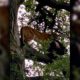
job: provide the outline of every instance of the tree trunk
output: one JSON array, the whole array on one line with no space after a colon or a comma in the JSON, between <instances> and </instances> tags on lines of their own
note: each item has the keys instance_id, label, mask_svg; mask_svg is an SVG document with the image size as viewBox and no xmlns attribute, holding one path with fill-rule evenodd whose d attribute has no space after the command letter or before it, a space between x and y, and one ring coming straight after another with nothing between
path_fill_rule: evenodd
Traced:
<instances>
[{"instance_id":1,"label":"tree trunk","mask_svg":"<svg viewBox=\"0 0 80 80\"><path fill-rule=\"evenodd\" d=\"M10 80L24 80L25 79L23 67L24 57L24 53L23 53L21 48L19 47L20 45L19 36L18 32L17 19L17 13L19 5L18 6L18 1L22 1L20 0L10 0L10 52L11 56L10 63L10 72L11 76L10 74Z\"/></svg>"}]
</instances>

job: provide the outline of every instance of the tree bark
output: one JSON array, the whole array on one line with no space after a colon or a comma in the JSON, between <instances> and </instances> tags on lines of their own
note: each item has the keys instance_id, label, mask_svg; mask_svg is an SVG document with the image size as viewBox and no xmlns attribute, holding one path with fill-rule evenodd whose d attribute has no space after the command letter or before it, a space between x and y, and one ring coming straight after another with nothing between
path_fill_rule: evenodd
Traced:
<instances>
[{"instance_id":1,"label":"tree bark","mask_svg":"<svg viewBox=\"0 0 80 80\"><path fill-rule=\"evenodd\" d=\"M10 80L24 80L25 79L23 67L24 57L24 53L23 53L21 48L20 47L20 43L18 31L17 20L17 14L18 8L20 4L18 3L22 0L10 0L10 56L11 54L10 63Z\"/></svg>"}]
</instances>

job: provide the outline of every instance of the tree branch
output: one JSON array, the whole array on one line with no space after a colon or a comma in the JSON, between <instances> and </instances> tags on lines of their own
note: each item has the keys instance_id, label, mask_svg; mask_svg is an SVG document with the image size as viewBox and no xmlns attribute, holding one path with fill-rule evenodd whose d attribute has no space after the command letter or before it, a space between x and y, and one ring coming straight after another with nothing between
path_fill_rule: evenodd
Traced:
<instances>
[{"instance_id":1,"label":"tree branch","mask_svg":"<svg viewBox=\"0 0 80 80\"><path fill-rule=\"evenodd\" d=\"M48 6L52 7L53 8L60 9L64 9L68 11L70 11L71 7L70 9L70 4L69 3L54 1L56 0L37 0L39 3L37 11L38 10L40 9L38 8L42 8L42 7L47 5Z\"/></svg>"}]
</instances>

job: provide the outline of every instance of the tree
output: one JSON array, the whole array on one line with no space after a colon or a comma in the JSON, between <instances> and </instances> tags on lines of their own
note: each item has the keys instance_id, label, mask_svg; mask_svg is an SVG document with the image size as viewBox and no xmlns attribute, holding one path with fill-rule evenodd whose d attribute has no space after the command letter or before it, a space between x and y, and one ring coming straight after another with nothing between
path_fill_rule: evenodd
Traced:
<instances>
[{"instance_id":1,"label":"tree","mask_svg":"<svg viewBox=\"0 0 80 80\"><path fill-rule=\"evenodd\" d=\"M19 6L24 0L14 0L10 1L10 79L13 80L24 80L25 78L23 73L24 69L23 71L23 65L22 67L24 59L24 54L22 54L22 48L21 50L19 46L20 46L19 36L18 33L18 29L16 21L17 19L17 13Z\"/></svg>"},{"instance_id":2,"label":"tree","mask_svg":"<svg viewBox=\"0 0 80 80\"><path fill-rule=\"evenodd\" d=\"M8 30L9 32L9 5L5 4L5 6L3 3L5 2L1 1L2 5L1 3L0 6L0 78L1 80L5 79L3 80L7 79L5 80L9 79L9 37L8 34L9 36ZM6 67L5 68L5 66L6 66Z\"/></svg>"},{"instance_id":3,"label":"tree","mask_svg":"<svg viewBox=\"0 0 80 80\"><path fill-rule=\"evenodd\" d=\"M72 6L73 6L73 9L71 14L71 39L70 40L71 40L70 46L71 45L71 77L73 80L76 79L76 80L80 78L79 75L80 73L79 73L80 65L78 61L79 61L80 58L80 51L79 51L80 49L79 49L80 43L79 42L80 40L79 40L79 34L80 34L80 31L78 30L80 26L80 23L79 20L80 20L79 15L80 12L78 6L80 5L75 3L79 3L79 0L75 0L73 1L73 5ZM75 9L76 7L77 9ZM73 5L74 5L74 6ZM74 17L75 17L75 18ZM75 58L76 58L76 59ZM74 60L75 59L75 60Z\"/></svg>"}]
</instances>

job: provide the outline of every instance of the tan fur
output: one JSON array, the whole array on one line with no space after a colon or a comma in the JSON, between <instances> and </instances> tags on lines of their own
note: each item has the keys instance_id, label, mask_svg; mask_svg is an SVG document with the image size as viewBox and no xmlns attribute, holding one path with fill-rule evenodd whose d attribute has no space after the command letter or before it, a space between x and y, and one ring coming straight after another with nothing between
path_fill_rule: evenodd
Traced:
<instances>
[{"instance_id":1,"label":"tan fur","mask_svg":"<svg viewBox=\"0 0 80 80\"><path fill-rule=\"evenodd\" d=\"M47 40L52 36L49 34L44 32L42 33L37 30L27 26L26 27L22 27L21 30L21 34L23 41L27 42L28 41L32 40L32 39L36 41L42 40L41 41Z\"/></svg>"}]
</instances>

